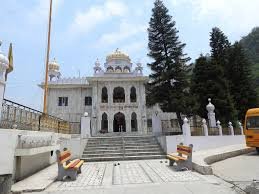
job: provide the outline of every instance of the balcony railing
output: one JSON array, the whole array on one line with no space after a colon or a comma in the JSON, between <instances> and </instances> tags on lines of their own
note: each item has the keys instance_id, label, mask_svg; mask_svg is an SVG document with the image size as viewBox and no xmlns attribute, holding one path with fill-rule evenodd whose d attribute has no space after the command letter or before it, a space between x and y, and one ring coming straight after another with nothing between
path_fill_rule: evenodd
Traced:
<instances>
[{"instance_id":1,"label":"balcony railing","mask_svg":"<svg viewBox=\"0 0 259 194\"><path fill-rule=\"evenodd\" d=\"M6 99L3 100L2 108L0 126L1 128L14 129L28 130L39 131L48 131L60 133L71 133L71 127L69 122L56 117L52 116L31 108L14 102Z\"/></svg>"}]
</instances>

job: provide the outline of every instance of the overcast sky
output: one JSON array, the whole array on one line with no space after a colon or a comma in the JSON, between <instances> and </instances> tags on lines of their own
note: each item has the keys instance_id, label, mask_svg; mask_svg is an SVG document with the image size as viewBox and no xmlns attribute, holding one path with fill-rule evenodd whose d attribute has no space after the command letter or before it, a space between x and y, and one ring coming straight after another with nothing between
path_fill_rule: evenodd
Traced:
<instances>
[{"instance_id":1,"label":"overcast sky","mask_svg":"<svg viewBox=\"0 0 259 194\"><path fill-rule=\"evenodd\" d=\"M77 77L80 71L80 76L92 76L93 72L93 65L97 58L103 65L106 56L117 48L128 54L131 58L133 63L140 62L144 63L144 71L147 76L149 71L145 64L149 60L146 55L147 53L147 28L153 6L153 0L76 0L54 0L53 10L54 8L52 27L51 50L50 59L56 58L61 66L62 77ZM47 36L48 4L48 0L0 0L1 9L0 14L0 38L3 42L2 49L7 55L9 43L13 42L14 62L14 71L9 74L5 97L19 103L39 109L42 109L42 91L37 85L44 79L44 64L46 52ZM176 22L176 26L179 31L180 40L186 44L185 52L194 60L201 53L207 53L210 51L209 46L209 33L212 27L216 26L220 27L229 38L231 42L238 40L243 36L249 33L253 27L259 26L259 0L164 0L164 2Z\"/></svg>"}]
</instances>

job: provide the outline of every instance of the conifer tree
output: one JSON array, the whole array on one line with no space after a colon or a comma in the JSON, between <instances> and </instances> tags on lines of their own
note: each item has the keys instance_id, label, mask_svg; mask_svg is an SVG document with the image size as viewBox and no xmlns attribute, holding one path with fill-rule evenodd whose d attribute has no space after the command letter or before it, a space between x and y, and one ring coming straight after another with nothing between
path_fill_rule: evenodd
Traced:
<instances>
[{"instance_id":1,"label":"conifer tree","mask_svg":"<svg viewBox=\"0 0 259 194\"><path fill-rule=\"evenodd\" d=\"M230 44L227 38L219 28L213 28L210 35L211 57L206 57L202 56L197 59L192 77L191 91L194 95L196 99L196 112L201 116L205 118L207 113L205 107L208 102L208 98L212 98L213 103L216 108L215 110L217 119L221 121L225 124L230 121L235 122L236 120L236 112L233 101L232 97L230 94L229 83L226 77L227 70L227 66L229 65L228 59L228 55Z\"/></svg>"},{"instance_id":2,"label":"conifer tree","mask_svg":"<svg viewBox=\"0 0 259 194\"><path fill-rule=\"evenodd\" d=\"M245 53L240 43L236 42L231 48L229 51L229 64L226 69L228 73L226 74L227 78L229 81L231 94L233 97L234 103L236 108L238 112L238 119L240 120L244 120L245 112L246 114L247 109L251 108L256 107L257 101L256 92L253 85L253 81L250 68L250 65L245 55Z\"/></svg>"},{"instance_id":3,"label":"conifer tree","mask_svg":"<svg viewBox=\"0 0 259 194\"><path fill-rule=\"evenodd\" d=\"M149 39L148 47L149 51L148 55L153 61L147 65L151 68L149 88L147 95L148 99L151 104L159 103L163 111L172 112L176 112L179 121L181 125L180 113L185 113L186 108L186 89L187 85L186 68L186 62L190 59L183 53L183 49L186 45L180 42L178 35L178 31L175 26L175 22L169 14L167 9L161 0L156 0L154 3L154 7L152 10L152 15L149 23L148 34L148 41Z\"/></svg>"}]
</instances>

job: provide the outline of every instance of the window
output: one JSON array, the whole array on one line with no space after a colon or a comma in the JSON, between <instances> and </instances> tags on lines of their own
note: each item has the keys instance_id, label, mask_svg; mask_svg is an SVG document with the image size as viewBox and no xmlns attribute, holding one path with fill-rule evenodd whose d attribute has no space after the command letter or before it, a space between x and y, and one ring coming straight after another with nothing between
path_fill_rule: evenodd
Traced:
<instances>
[{"instance_id":1,"label":"window","mask_svg":"<svg viewBox=\"0 0 259 194\"><path fill-rule=\"evenodd\" d=\"M115 89L114 87L113 96L113 102L116 103L124 103L125 101L125 95L124 88L120 87L116 87Z\"/></svg>"},{"instance_id":2,"label":"window","mask_svg":"<svg viewBox=\"0 0 259 194\"><path fill-rule=\"evenodd\" d=\"M59 97L58 100L58 106L68 106L68 97Z\"/></svg>"},{"instance_id":3,"label":"window","mask_svg":"<svg viewBox=\"0 0 259 194\"><path fill-rule=\"evenodd\" d=\"M132 87L130 91L130 101L132 102L136 102L136 91L135 87Z\"/></svg>"},{"instance_id":4,"label":"window","mask_svg":"<svg viewBox=\"0 0 259 194\"><path fill-rule=\"evenodd\" d=\"M92 97L85 97L85 106L88 106L92 105Z\"/></svg>"},{"instance_id":5,"label":"window","mask_svg":"<svg viewBox=\"0 0 259 194\"><path fill-rule=\"evenodd\" d=\"M102 103L108 103L108 94L107 89L108 88L104 87L102 89Z\"/></svg>"}]
</instances>

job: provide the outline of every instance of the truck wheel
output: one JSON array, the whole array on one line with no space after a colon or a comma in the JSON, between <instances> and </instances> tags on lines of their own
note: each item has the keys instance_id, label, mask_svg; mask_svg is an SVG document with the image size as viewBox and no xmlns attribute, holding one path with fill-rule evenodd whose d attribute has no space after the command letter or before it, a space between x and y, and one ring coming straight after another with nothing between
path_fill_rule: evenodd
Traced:
<instances>
[{"instance_id":1,"label":"truck wheel","mask_svg":"<svg viewBox=\"0 0 259 194\"><path fill-rule=\"evenodd\" d=\"M259 155L259 147L256 147L256 150Z\"/></svg>"}]
</instances>

